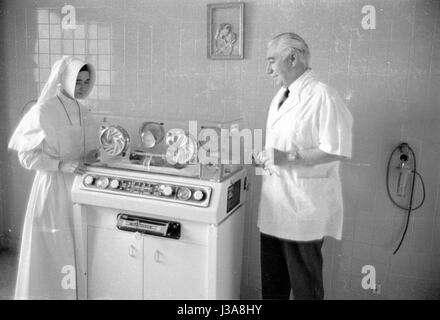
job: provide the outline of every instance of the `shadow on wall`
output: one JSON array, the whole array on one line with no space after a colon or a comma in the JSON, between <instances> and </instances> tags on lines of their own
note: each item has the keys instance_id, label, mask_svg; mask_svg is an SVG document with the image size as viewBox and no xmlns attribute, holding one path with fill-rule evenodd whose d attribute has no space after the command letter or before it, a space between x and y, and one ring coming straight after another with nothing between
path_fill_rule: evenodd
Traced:
<instances>
[{"instance_id":1,"label":"shadow on wall","mask_svg":"<svg viewBox=\"0 0 440 320\"><path fill-rule=\"evenodd\" d=\"M0 251L5 245L5 227L5 209L6 207L4 202L5 196L5 191L2 183L0 186ZM4 81L5 71L5 56L6 46L2 45L0 48L0 96L5 97L6 95L6 81ZM5 32L5 18L4 3L0 1L0 38L4 40ZM0 101L0 119L6 119L5 114L6 107L4 106L5 100ZM7 160L5 157L0 157L0 171L2 174L5 172ZM4 151L6 146L6 142L2 140L0 144ZM2 125L1 127L0 136L5 136L5 132Z\"/></svg>"},{"instance_id":2,"label":"shadow on wall","mask_svg":"<svg viewBox=\"0 0 440 320\"><path fill-rule=\"evenodd\" d=\"M38 48L38 28L26 28L27 38L23 41L16 41L11 30L18 27L11 17L26 19L29 25L37 25L37 12L32 10L19 9L10 11L1 11L8 16L2 19L2 38L9 44L1 47L1 61L9 61L6 65L2 65L2 74L6 74L10 81L2 81L3 101L6 105L1 112L9 113L4 115L1 119L8 119L2 127L2 144L7 152L3 153L1 161L3 166L2 170L4 174L5 184L9 188L1 190L1 195L4 217L5 229L3 229L4 241L5 246L13 250L18 251L27 202L22 199L27 199L33 179L35 173L22 168L18 161L16 152L7 149L7 145L14 130L25 113L34 104L29 102L38 98L40 88L37 79L39 69L32 55L33 49L30 53L26 48ZM20 64L20 70L15 69ZM12 190L22 190L16 193Z\"/></svg>"}]
</instances>

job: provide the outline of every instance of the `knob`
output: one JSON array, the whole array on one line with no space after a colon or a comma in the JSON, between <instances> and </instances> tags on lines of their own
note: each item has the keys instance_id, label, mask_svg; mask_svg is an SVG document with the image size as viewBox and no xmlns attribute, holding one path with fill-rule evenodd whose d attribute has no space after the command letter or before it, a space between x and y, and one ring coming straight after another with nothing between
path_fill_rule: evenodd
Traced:
<instances>
[{"instance_id":1,"label":"knob","mask_svg":"<svg viewBox=\"0 0 440 320\"><path fill-rule=\"evenodd\" d=\"M173 190L171 186L165 186L162 191L162 194L166 196L171 196L173 192Z\"/></svg>"},{"instance_id":2,"label":"knob","mask_svg":"<svg viewBox=\"0 0 440 320\"><path fill-rule=\"evenodd\" d=\"M109 183L109 179L105 177L106 178L101 178L97 181L97 185L99 188L106 189L108 187Z\"/></svg>"},{"instance_id":3,"label":"knob","mask_svg":"<svg viewBox=\"0 0 440 320\"><path fill-rule=\"evenodd\" d=\"M84 179L84 184L88 186L93 184L94 180L95 180L93 176L89 175L87 175Z\"/></svg>"},{"instance_id":4,"label":"knob","mask_svg":"<svg viewBox=\"0 0 440 320\"><path fill-rule=\"evenodd\" d=\"M119 180L115 179L113 179L112 181L111 179L110 186L112 189L116 189L118 188L120 184Z\"/></svg>"},{"instance_id":5,"label":"knob","mask_svg":"<svg viewBox=\"0 0 440 320\"><path fill-rule=\"evenodd\" d=\"M197 190L195 191L193 196L195 200L199 201L203 199L204 198L204 194L203 191L199 190Z\"/></svg>"},{"instance_id":6,"label":"knob","mask_svg":"<svg viewBox=\"0 0 440 320\"><path fill-rule=\"evenodd\" d=\"M185 187L180 187L178 190L177 194L177 198L180 200L184 200L185 201L189 199L190 199L191 195L191 190L189 188Z\"/></svg>"}]
</instances>

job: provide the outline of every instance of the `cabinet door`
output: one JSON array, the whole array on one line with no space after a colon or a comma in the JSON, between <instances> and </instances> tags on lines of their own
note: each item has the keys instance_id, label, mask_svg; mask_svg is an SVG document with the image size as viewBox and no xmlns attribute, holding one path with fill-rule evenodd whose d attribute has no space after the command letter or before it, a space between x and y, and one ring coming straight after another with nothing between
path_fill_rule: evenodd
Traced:
<instances>
[{"instance_id":1,"label":"cabinet door","mask_svg":"<svg viewBox=\"0 0 440 320\"><path fill-rule=\"evenodd\" d=\"M144 295L145 299L207 299L207 247L177 240L162 238L144 237Z\"/></svg>"},{"instance_id":2,"label":"cabinet door","mask_svg":"<svg viewBox=\"0 0 440 320\"><path fill-rule=\"evenodd\" d=\"M88 299L143 299L142 285L143 281L142 273L143 245L142 236L129 232L97 228L88 226L88 246L87 277Z\"/></svg>"}]
</instances>

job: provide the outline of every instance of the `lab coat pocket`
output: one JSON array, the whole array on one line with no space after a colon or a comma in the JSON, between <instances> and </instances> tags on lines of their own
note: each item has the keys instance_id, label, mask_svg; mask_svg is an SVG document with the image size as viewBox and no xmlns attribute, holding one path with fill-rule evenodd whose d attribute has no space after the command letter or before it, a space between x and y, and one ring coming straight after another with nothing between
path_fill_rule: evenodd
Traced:
<instances>
[{"instance_id":1,"label":"lab coat pocket","mask_svg":"<svg viewBox=\"0 0 440 320\"><path fill-rule=\"evenodd\" d=\"M309 212L308 216L313 219L320 219L325 217L333 210L329 210L334 207L336 199L334 192L335 190L334 179L325 177L327 176L320 177L315 173L314 177L309 176L304 178L298 179L298 183L301 189L304 193L308 201L306 203L306 207L309 211ZM314 209L310 211L310 208Z\"/></svg>"},{"instance_id":2,"label":"lab coat pocket","mask_svg":"<svg viewBox=\"0 0 440 320\"><path fill-rule=\"evenodd\" d=\"M298 167L296 170L296 174L297 178L301 180L304 179L325 179L329 177L330 169L326 164L322 165L317 165L309 167L308 166Z\"/></svg>"},{"instance_id":3,"label":"lab coat pocket","mask_svg":"<svg viewBox=\"0 0 440 320\"><path fill-rule=\"evenodd\" d=\"M315 176L308 176L304 178L298 179L299 188L302 192L301 197L299 197L301 201L297 201L298 205L298 209L302 217L309 219L319 219L319 217L323 212L325 200L323 200L327 197L329 184L329 179L325 178L319 178L315 171Z\"/></svg>"}]
</instances>

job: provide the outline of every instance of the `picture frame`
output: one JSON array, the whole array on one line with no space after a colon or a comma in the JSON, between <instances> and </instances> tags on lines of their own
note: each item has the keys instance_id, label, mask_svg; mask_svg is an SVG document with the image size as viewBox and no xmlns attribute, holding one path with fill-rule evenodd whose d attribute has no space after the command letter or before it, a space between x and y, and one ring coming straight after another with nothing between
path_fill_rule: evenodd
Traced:
<instances>
[{"instance_id":1,"label":"picture frame","mask_svg":"<svg viewBox=\"0 0 440 320\"><path fill-rule=\"evenodd\" d=\"M243 32L244 20L244 2L229 2L227 3L215 3L207 5L207 55L209 59L230 60L244 59Z\"/></svg>"}]
</instances>

